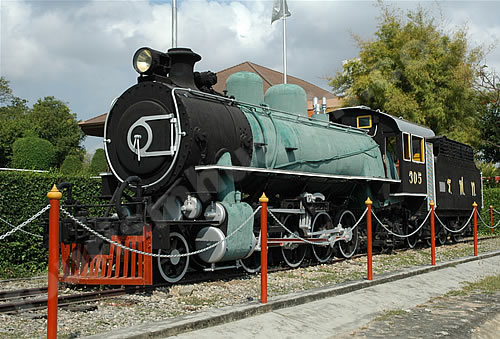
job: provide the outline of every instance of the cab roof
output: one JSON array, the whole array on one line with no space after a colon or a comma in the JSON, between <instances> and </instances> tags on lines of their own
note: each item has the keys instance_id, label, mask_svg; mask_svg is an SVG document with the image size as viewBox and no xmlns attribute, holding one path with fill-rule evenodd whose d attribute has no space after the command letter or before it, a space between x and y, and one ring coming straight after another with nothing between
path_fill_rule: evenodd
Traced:
<instances>
[{"instance_id":1,"label":"cab roof","mask_svg":"<svg viewBox=\"0 0 500 339\"><path fill-rule=\"evenodd\" d=\"M408 133L427 138L430 137L434 137L435 133L429 128L425 126L411 122L402 118L398 118L383 112L379 110L374 110L366 106L357 106L353 107L348 107L337 110L329 113L334 115L336 119L339 119L342 115L346 114L351 115L367 114L371 114L379 117L381 122L387 125L391 125L394 129L399 131Z\"/></svg>"}]
</instances>

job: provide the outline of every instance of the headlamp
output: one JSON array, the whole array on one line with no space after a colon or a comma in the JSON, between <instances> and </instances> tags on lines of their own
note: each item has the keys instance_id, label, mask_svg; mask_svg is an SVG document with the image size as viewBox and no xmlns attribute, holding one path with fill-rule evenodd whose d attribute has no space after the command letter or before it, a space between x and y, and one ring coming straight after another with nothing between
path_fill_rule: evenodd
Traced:
<instances>
[{"instance_id":1,"label":"headlamp","mask_svg":"<svg viewBox=\"0 0 500 339\"><path fill-rule=\"evenodd\" d=\"M143 74L147 72L151 68L153 60L151 50L147 48L140 48L135 54L133 60L133 64L134 68L138 73Z\"/></svg>"},{"instance_id":2,"label":"headlamp","mask_svg":"<svg viewBox=\"0 0 500 339\"><path fill-rule=\"evenodd\" d=\"M167 54L162 52L157 51L147 47L144 47L137 50L134 55L133 60L133 67L139 74L144 75L156 74L161 75L166 75L170 66L170 60Z\"/></svg>"}]
</instances>

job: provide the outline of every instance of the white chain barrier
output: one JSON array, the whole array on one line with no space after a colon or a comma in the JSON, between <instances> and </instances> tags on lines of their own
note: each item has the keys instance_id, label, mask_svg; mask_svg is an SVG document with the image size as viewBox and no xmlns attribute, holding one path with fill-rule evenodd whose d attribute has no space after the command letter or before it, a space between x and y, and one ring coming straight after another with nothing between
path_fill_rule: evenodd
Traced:
<instances>
[{"instance_id":1,"label":"white chain barrier","mask_svg":"<svg viewBox=\"0 0 500 339\"><path fill-rule=\"evenodd\" d=\"M500 211L498 211L493 208L492 209L495 213L500 214Z\"/></svg>"},{"instance_id":2,"label":"white chain barrier","mask_svg":"<svg viewBox=\"0 0 500 339\"><path fill-rule=\"evenodd\" d=\"M158 254L145 252L134 249L131 248L114 241L102 235L93 229L81 222L62 207L60 207L61 211L83 228L94 235L103 240L118 247L131 252L148 256L160 258L175 258L186 257L198 254L206 251L215 247L219 245L223 242L230 238L245 226L249 221L253 219L256 214L261 208L260 205L252 214L249 218L248 218L237 228L226 237L223 239L211 245L196 251L182 254Z\"/></svg>"},{"instance_id":3,"label":"white chain barrier","mask_svg":"<svg viewBox=\"0 0 500 339\"><path fill-rule=\"evenodd\" d=\"M289 234L294 236L296 238L304 242L312 245L321 246L329 245L331 243L327 242L316 242L308 241L308 240L301 237L287 228L284 224L280 222L276 216L270 211L268 211L268 213L278 224L280 226L286 230ZM368 208L365 208L365 209L363 213L356 223L351 227L351 231L355 229L360 223L363 219L367 212Z\"/></svg>"},{"instance_id":4,"label":"white chain barrier","mask_svg":"<svg viewBox=\"0 0 500 339\"><path fill-rule=\"evenodd\" d=\"M37 238L43 239L43 236L26 231L22 229L19 229L19 231ZM1 217L0 216L0 221L1 221L6 224L12 228L16 228L16 226L6 220Z\"/></svg>"},{"instance_id":5,"label":"white chain barrier","mask_svg":"<svg viewBox=\"0 0 500 339\"><path fill-rule=\"evenodd\" d=\"M44 207L41 210L31 217L24 222L17 226L16 226L11 230L4 234L0 236L0 240L2 240L6 238L16 232L22 229L22 228L30 223L39 217L49 209L50 209L50 204L49 204ZM43 236L35 235L41 237ZM3 219L1 220L5 222ZM7 224L11 225L10 223Z\"/></svg>"},{"instance_id":6,"label":"white chain barrier","mask_svg":"<svg viewBox=\"0 0 500 339\"><path fill-rule=\"evenodd\" d=\"M453 230L448 228L440 219L436 213L435 212L435 216L438 221L443 227L443 228L449 232L454 233L459 233L463 231L469 224L473 216L474 212L473 210L469 218L461 228L457 230Z\"/></svg>"},{"instance_id":7,"label":"white chain barrier","mask_svg":"<svg viewBox=\"0 0 500 339\"><path fill-rule=\"evenodd\" d=\"M378 223L390 234L400 238L408 238L412 236L418 232L424 225L427 221L431 213L431 211L430 209L427 215L423 221L417 229L411 233L406 235L402 235L395 233L389 229L388 230L387 225L384 225L376 215L372 209L372 214Z\"/></svg>"},{"instance_id":8,"label":"white chain barrier","mask_svg":"<svg viewBox=\"0 0 500 339\"><path fill-rule=\"evenodd\" d=\"M500 225L500 219L495 226L491 226L486 223L485 222L482 218L480 213L478 213L479 218L484 226L490 229L493 229Z\"/></svg>"}]
</instances>

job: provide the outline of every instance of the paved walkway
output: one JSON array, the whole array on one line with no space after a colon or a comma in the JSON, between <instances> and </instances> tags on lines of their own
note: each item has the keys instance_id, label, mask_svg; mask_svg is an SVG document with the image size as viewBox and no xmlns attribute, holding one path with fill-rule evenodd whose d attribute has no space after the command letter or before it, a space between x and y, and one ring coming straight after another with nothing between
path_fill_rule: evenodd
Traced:
<instances>
[{"instance_id":1,"label":"paved walkway","mask_svg":"<svg viewBox=\"0 0 500 339\"><path fill-rule=\"evenodd\" d=\"M500 338L500 291L494 294L482 293L474 293L470 295L438 297L412 308L386 311L376 318L358 329L346 335L339 336L342 338L381 338L394 337L417 338L445 337L456 338Z\"/></svg>"},{"instance_id":2,"label":"paved walkway","mask_svg":"<svg viewBox=\"0 0 500 339\"><path fill-rule=\"evenodd\" d=\"M365 280L341 284L331 287L274 297L265 305L255 302L210 310L160 322L141 325L105 334L106 339L123 338L162 338L177 334L176 338L273 338L307 338L370 337L427 337L446 336L469 339L473 333L480 338L497 338L500 311L500 294L489 295L477 294L466 297L435 299L450 291L461 289L464 282L478 280L486 276L500 275L500 251L493 253L483 254L476 258L468 257L436 265L409 269L383 276L375 276L371 282ZM93 338L103 338L101 334Z\"/></svg>"},{"instance_id":3,"label":"paved walkway","mask_svg":"<svg viewBox=\"0 0 500 339\"><path fill-rule=\"evenodd\" d=\"M390 337L413 338L448 336L456 338L470 338L472 330L490 318L500 314L500 294L491 295L477 294L469 297L455 298L438 303L425 304L429 299L442 295L451 290L460 289L463 281L475 281L487 275L500 274L500 255L484 260L462 264L452 267L367 288L346 294L275 311L230 323L178 335L176 338L298 338L325 338L338 337L342 334L346 337ZM494 333L496 338L500 337L500 329L493 327L494 332L490 328L488 333ZM389 319L372 321L376 318L385 318Z\"/></svg>"}]
</instances>

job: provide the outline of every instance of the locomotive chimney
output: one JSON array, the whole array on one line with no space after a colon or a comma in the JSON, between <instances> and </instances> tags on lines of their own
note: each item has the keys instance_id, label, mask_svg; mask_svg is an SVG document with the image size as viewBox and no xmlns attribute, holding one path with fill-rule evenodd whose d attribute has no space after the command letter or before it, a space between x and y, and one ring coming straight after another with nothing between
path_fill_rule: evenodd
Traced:
<instances>
[{"instance_id":1,"label":"locomotive chimney","mask_svg":"<svg viewBox=\"0 0 500 339\"><path fill-rule=\"evenodd\" d=\"M171 61L171 67L169 73L169 79L176 85L180 87L186 88L197 89L194 80L194 76L193 72L195 63L201 60L201 56L195 53L189 48L173 48L168 50L168 55Z\"/></svg>"}]
</instances>

